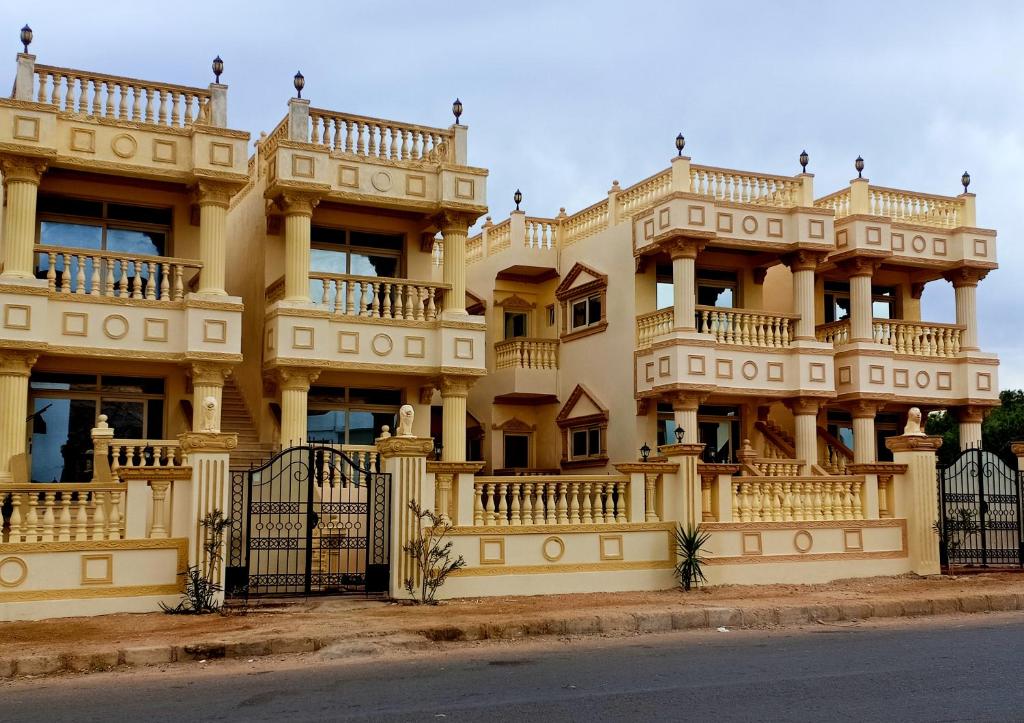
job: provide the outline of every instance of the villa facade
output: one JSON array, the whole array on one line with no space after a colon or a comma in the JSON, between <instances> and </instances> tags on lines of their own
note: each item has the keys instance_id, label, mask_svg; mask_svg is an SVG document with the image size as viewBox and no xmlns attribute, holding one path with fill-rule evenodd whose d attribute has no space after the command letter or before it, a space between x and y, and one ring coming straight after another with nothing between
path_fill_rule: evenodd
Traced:
<instances>
[{"instance_id":1,"label":"villa facade","mask_svg":"<svg viewBox=\"0 0 1024 723\"><path fill-rule=\"evenodd\" d=\"M452 521L455 549L468 563L442 590L448 596L667 588L673 584L676 525L701 524L711 533L712 582L822 581L841 576L936 572L935 439L903 427L911 408L956 410L964 445L979 441L983 412L998 403L997 358L978 348L976 287L996 263L995 232L976 227L973 193L947 197L878 187L859 177L841 191L815 199L812 174L785 176L698 166L680 153L664 170L573 214L541 219L519 211L468 236L487 211L486 170L469 162L468 128L459 121L441 128L311 107L300 74L278 125L254 141L229 125L227 86L217 81L202 88L40 65L28 50L29 33L10 98L0 99L0 163L3 173L0 297L0 620L149 609L178 598L185 566L209 564L230 593L370 591L374 575L393 596L417 573L401 550L418 528L407 504L413 500ZM920 295L929 283L953 285L957 324L922 321ZM233 518L222 561L208 556L203 519L219 509Z\"/></svg>"}]
</instances>

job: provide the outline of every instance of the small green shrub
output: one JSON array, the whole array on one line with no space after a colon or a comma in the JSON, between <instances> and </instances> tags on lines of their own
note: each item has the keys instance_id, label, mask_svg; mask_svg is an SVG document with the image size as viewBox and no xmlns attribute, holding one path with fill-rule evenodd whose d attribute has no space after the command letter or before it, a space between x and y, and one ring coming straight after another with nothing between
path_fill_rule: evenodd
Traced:
<instances>
[{"instance_id":1,"label":"small green shrub","mask_svg":"<svg viewBox=\"0 0 1024 723\"><path fill-rule=\"evenodd\" d=\"M684 591L690 591L692 586L708 582L701 566L706 562L706 558L701 555L708 551L704 548L710 537L710 533L704 531L700 525L683 527L680 523L676 530L676 549L679 560L675 568L675 572Z\"/></svg>"},{"instance_id":2,"label":"small green shrub","mask_svg":"<svg viewBox=\"0 0 1024 723\"><path fill-rule=\"evenodd\" d=\"M216 509L203 517L200 522L204 537L203 549L205 553L204 565L189 565L185 571L180 573L185 579L185 590L181 601L173 607L161 603L161 607L167 614L205 614L219 611L221 606L216 600L216 596L223 589L217 581L221 568L223 543L226 529L233 524L231 519L225 518L221 510Z\"/></svg>"},{"instance_id":3,"label":"small green shrub","mask_svg":"<svg viewBox=\"0 0 1024 723\"><path fill-rule=\"evenodd\" d=\"M453 543L445 540L452 528L451 523L444 517L422 507L413 499L407 505L416 518L416 535L403 546L403 551L413 559L419 574L420 581L418 587L411 576L404 581L404 586L411 598L418 603L434 604L436 591L442 586L450 573L467 565L462 555L455 559L451 558ZM423 521L428 521L430 525L424 528Z\"/></svg>"}]
</instances>

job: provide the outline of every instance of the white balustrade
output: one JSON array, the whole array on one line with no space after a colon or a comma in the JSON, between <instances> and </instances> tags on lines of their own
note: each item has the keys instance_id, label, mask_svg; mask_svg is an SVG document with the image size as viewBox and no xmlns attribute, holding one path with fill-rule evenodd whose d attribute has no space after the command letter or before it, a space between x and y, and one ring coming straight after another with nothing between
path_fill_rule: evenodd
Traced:
<instances>
[{"instance_id":1,"label":"white balustrade","mask_svg":"<svg viewBox=\"0 0 1024 723\"><path fill-rule=\"evenodd\" d=\"M155 256L145 256L44 245L36 245L36 253L39 267L44 271L50 293L84 296L96 296L154 300L159 301L182 301L192 277L202 268L198 261Z\"/></svg>"},{"instance_id":2,"label":"white balustrade","mask_svg":"<svg viewBox=\"0 0 1024 723\"><path fill-rule=\"evenodd\" d=\"M366 318L432 321L437 319L442 307L442 296L448 285L411 281L404 279L377 277L367 277L311 272L310 279L321 284L319 299L314 296L314 302L318 302L333 314Z\"/></svg>"},{"instance_id":3,"label":"white balustrade","mask_svg":"<svg viewBox=\"0 0 1024 723\"><path fill-rule=\"evenodd\" d=\"M674 311L671 307L638 316L636 320L637 328L637 347L647 347L656 339L671 332L674 327Z\"/></svg>"},{"instance_id":4,"label":"white balustrade","mask_svg":"<svg viewBox=\"0 0 1024 723\"><path fill-rule=\"evenodd\" d=\"M794 315L771 313L753 310L697 306L698 330L712 335L718 343L770 348L781 348L790 346L792 323L800 317Z\"/></svg>"},{"instance_id":5,"label":"white balustrade","mask_svg":"<svg viewBox=\"0 0 1024 723\"><path fill-rule=\"evenodd\" d=\"M484 258L483 249L483 237L481 233L477 235L469 238L466 243L466 260L467 264L479 261ZM435 265L440 267L442 259L438 259ZM435 244L435 248L439 246L439 244Z\"/></svg>"},{"instance_id":6,"label":"white balustrade","mask_svg":"<svg viewBox=\"0 0 1024 723\"><path fill-rule=\"evenodd\" d=\"M819 446L819 458L818 463L820 467L832 474L836 474L841 475L846 473L848 465L853 460L845 452L836 445L827 441L822 440Z\"/></svg>"},{"instance_id":7,"label":"white balustrade","mask_svg":"<svg viewBox=\"0 0 1024 723\"><path fill-rule=\"evenodd\" d=\"M952 197L938 196L873 186L869 186L869 208L872 215L889 217L894 221L943 228L954 228L960 225L962 209L962 200Z\"/></svg>"},{"instance_id":8,"label":"white balustrade","mask_svg":"<svg viewBox=\"0 0 1024 723\"><path fill-rule=\"evenodd\" d=\"M724 201L776 207L790 207L799 204L801 182L794 178L761 174L751 174L746 172L702 166L691 166L690 175L691 192Z\"/></svg>"},{"instance_id":9,"label":"white balustrade","mask_svg":"<svg viewBox=\"0 0 1024 723\"><path fill-rule=\"evenodd\" d=\"M474 483L474 526L525 526L558 524L589 525L628 522L629 479L609 476L557 476L553 477L476 477Z\"/></svg>"},{"instance_id":10,"label":"white balustrade","mask_svg":"<svg viewBox=\"0 0 1024 723\"><path fill-rule=\"evenodd\" d=\"M381 160L446 162L454 160L454 133L448 130L340 113L319 109L310 109L309 114L310 123L309 142L327 147L330 151Z\"/></svg>"},{"instance_id":11,"label":"white balustrade","mask_svg":"<svg viewBox=\"0 0 1024 723\"><path fill-rule=\"evenodd\" d=\"M897 353L925 357L951 358L959 354L964 327L957 325L897 320L886 320L874 319L873 324L873 340L877 343L893 347Z\"/></svg>"},{"instance_id":12,"label":"white balustrade","mask_svg":"<svg viewBox=\"0 0 1024 723\"><path fill-rule=\"evenodd\" d=\"M864 520L863 499L864 477L843 477L788 479L776 478L740 477L733 479L733 520L741 522L771 522L833 520Z\"/></svg>"},{"instance_id":13,"label":"white balustrade","mask_svg":"<svg viewBox=\"0 0 1024 723\"><path fill-rule=\"evenodd\" d=\"M210 93L205 89L159 83L57 67L37 65L35 69L35 94L37 102L53 105L63 112L101 118L178 127L183 127L208 120Z\"/></svg>"},{"instance_id":14,"label":"white balustrade","mask_svg":"<svg viewBox=\"0 0 1024 723\"><path fill-rule=\"evenodd\" d=\"M608 225L608 202L607 198L565 219L563 226L563 244L569 244L584 239L605 229Z\"/></svg>"},{"instance_id":15,"label":"white balustrade","mask_svg":"<svg viewBox=\"0 0 1024 723\"><path fill-rule=\"evenodd\" d=\"M851 196L849 188L843 190L829 195L815 201L813 207L833 210L837 219L850 215L851 211L850 207L851 201Z\"/></svg>"},{"instance_id":16,"label":"white balustrade","mask_svg":"<svg viewBox=\"0 0 1024 723\"><path fill-rule=\"evenodd\" d=\"M620 220L629 218L661 198L669 194L672 186L672 173L670 168L619 192L617 199L617 206L618 216Z\"/></svg>"},{"instance_id":17,"label":"white balustrade","mask_svg":"<svg viewBox=\"0 0 1024 723\"><path fill-rule=\"evenodd\" d=\"M759 476L766 477L789 477L798 476L803 465L803 461L793 459L777 457L770 455L756 459L752 462L752 466L757 470Z\"/></svg>"},{"instance_id":18,"label":"white balustrade","mask_svg":"<svg viewBox=\"0 0 1024 723\"><path fill-rule=\"evenodd\" d=\"M10 507L10 514L0 527L2 543L66 542L123 539L125 530L125 487L118 485L96 485L88 484L29 484L0 490L0 508L5 501Z\"/></svg>"},{"instance_id":19,"label":"white balustrade","mask_svg":"<svg viewBox=\"0 0 1024 723\"><path fill-rule=\"evenodd\" d=\"M117 480L120 470L128 468L161 468L182 467L188 464L187 456L182 449L178 440L116 439L109 441L110 457L110 467L112 476Z\"/></svg>"},{"instance_id":20,"label":"white balustrade","mask_svg":"<svg viewBox=\"0 0 1024 723\"><path fill-rule=\"evenodd\" d=\"M558 368L558 355L559 341L555 339L540 339L516 338L495 343L495 365L496 369L513 368L543 370L552 370Z\"/></svg>"},{"instance_id":21,"label":"white balustrade","mask_svg":"<svg viewBox=\"0 0 1024 723\"><path fill-rule=\"evenodd\" d=\"M838 346L849 343L850 339L850 324L849 319L822 325L816 327L816 340L823 343L829 343Z\"/></svg>"},{"instance_id":22,"label":"white balustrade","mask_svg":"<svg viewBox=\"0 0 1024 723\"><path fill-rule=\"evenodd\" d=\"M511 246L511 222L509 218L495 225L488 229L487 240L488 245L487 250L488 254L507 248Z\"/></svg>"},{"instance_id":23,"label":"white balustrade","mask_svg":"<svg viewBox=\"0 0 1024 723\"><path fill-rule=\"evenodd\" d=\"M526 217L525 222L525 233L524 246L533 249L551 249L556 247L556 239L558 222L552 219L548 219L532 217Z\"/></svg>"}]
</instances>

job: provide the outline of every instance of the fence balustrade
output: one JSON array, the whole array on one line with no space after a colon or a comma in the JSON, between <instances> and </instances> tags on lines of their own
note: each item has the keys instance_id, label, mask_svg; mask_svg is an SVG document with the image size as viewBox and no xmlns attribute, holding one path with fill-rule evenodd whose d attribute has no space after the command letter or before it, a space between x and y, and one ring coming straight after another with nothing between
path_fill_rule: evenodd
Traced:
<instances>
[{"instance_id":1,"label":"fence balustrade","mask_svg":"<svg viewBox=\"0 0 1024 723\"><path fill-rule=\"evenodd\" d=\"M60 542L123 539L125 528L125 487L118 485L66 484L29 484L0 490L0 507L11 510L3 513L0 537L4 543Z\"/></svg>"},{"instance_id":2,"label":"fence balustrade","mask_svg":"<svg viewBox=\"0 0 1024 723\"><path fill-rule=\"evenodd\" d=\"M514 478L476 477L474 483L474 526L520 526L562 524L585 525L624 523L628 521L629 482L628 478L560 476L552 478Z\"/></svg>"},{"instance_id":3,"label":"fence balustrade","mask_svg":"<svg viewBox=\"0 0 1024 723\"><path fill-rule=\"evenodd\" d=\"M843 477L786 479L771 477L739 477L733 479L732 514L734 521L748 522L812 521L817 520L864 520L863 497L864 477Z\"/></svg>"}]
</instances>

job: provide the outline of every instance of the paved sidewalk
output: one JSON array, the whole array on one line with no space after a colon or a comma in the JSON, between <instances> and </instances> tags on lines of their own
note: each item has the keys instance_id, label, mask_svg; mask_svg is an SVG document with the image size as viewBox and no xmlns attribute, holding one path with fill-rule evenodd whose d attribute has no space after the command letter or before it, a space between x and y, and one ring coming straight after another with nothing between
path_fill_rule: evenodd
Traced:
<instances>
[{"instance_id":1,"label":"paved sidewalk","mask_svg":"<svg viewBox=\"0 0 1024 723\"><path fill-rule=\"evenodd\" d=\"M675 591L465 599L434 606L416 606L354 598L312 598L255 605L246 609L231 609L225 615L173 616L158 613L0 623L0 678L77 671L103 670L122 665L153 665L224 658L312 652L330 646L334 655L365 654L387 648L422 648L450 641L522 638L536 636L619 635L705 628L765 627L940 614L1024 610L1024 574L990 573L970 576L921 578L911 577L858 579L817 585L719 586L686 593Z\"/></svg>"}]
</instances>

